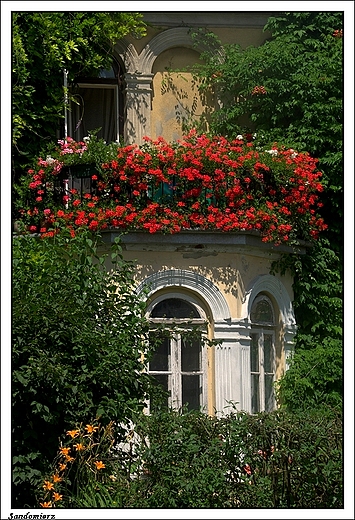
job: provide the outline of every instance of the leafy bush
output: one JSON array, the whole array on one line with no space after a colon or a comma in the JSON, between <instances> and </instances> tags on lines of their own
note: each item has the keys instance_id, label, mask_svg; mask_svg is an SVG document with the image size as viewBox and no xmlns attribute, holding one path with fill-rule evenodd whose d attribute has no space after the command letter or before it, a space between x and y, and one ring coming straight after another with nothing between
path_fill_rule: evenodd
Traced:
<instances>
[{"instance_id":1,"label":"leafy bush","mask_svg":"<svg viewBox=\"0 0 355 520\"><path fill-rule=\"evenodd\" d=\"M108 273L104 263L107 255L98 254L99 237L92 237L86 231L74 237L64 233L49 240L27 235L16 236L13 241L13 306L12 335L12 406L13 491L14 507L32 507L33 490L43 469L53 457L57 447L58 433L89 417L100 417L104 424L111 420L126 421L134 411L143 409L143 401L148 385L147 375L142 373L141 353L142 343L148 330L143 314L144 305L133 292L132 264L122 261L118 242L109 255L114 269Z\"/></svg>"},{"instance_id":2,"label":"leafy bush","mask_svg":"<svg viewBox=\"0 0 355 520\"><path fill-rule=\"evenodd\" d=\"M242 413L232 413L221 418L212 417L196 411L177 410L161 411L150 416L137 415L135 426L127 435L125 444L118 445L104 454L102 459L107 467L91 472L88 479L86 473L78 483L79 493L75 493L64 503L69 507L172 508L343 508L342 460L342 434L341 413L335 409L328 408L320 412L315 410L294 414L283 411L253 415ZM89 449L82 457L90 464L93 455ZM46 481L44 486L54 484L54 470L52 470L52 481Z\"/></svg>"}]
</instances>

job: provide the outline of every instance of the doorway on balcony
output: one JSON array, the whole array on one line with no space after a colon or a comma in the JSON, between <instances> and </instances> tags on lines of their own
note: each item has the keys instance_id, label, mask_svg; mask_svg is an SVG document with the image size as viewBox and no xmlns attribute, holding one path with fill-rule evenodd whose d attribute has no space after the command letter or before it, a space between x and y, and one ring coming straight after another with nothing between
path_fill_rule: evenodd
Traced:
<instances>
[{"instance_id":1,"label":"doorway on balcony","mask_svg":"<svg viewBox=\"0 0 355 520\"><path fill-rule=\"evenodd\" d=\"M71 137L77 141L81 141L91 132L98 129L97 137L102 138L108 143L118 141L123 134L124 118L124 93L123 70L122 66L114 59L112 65L109 69L101 69L96 77L77 77L70 89L70 96L71 100L70 111L70 115L68 123L68 132Z\"/></svg>"}]
</instances>

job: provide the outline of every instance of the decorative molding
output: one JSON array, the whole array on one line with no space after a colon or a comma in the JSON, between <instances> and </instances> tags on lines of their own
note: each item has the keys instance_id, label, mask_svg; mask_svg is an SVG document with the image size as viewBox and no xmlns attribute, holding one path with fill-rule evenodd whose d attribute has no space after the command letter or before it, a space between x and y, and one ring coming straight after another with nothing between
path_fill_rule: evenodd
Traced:
<instances>
[{"instance_id":1,"label":"decorative molding","mask_svg":"<svg viewBox=\"0 0 355 520\"><path fill-rule=\"evenodd\" d=\"M164 31L153 38L144 48L139 56L141 71L143 72L151 72L156 59L162 52L175 47L186 47L195 50L200 53L204 52L207 48L205 45L194 43L192 38L190 29L185 27L176 27ZM224 56L224 52L222 46L217 54L222 62Z\"/></svg>"},{"instance_id":2,"label":"decorative molding","mask_svg":"<svg viewBox=\"0 0 355 520\"><path fill-rule=\"evenodd\" d=\"M156 272L149 276L142 282L138 286L136 290L137 294L144 294L145 289L148 289L147 298L151 297L154 293L162 289L168 288L181 287L192 291L200 296L207 304L212 314L211 318L214 321L230 320L230 313L228 305L221 291L209 280L203 276L194 272L180 269L173 269Z\"/></svg>"},{"instance_id":3,"label":"decorative molding","mask_svg":"<svg viewBox=\"0 0 355 520\"><path fill-rule=\"evenodd\" d=\"M280 280L274 276L268 274L266 275L260 275L251 282L245 294L242 310L242 318L250 319L251 308L254 300L260 292L264 292L273 296L276 301L282 317L282 321L285 326L295 326L296 322L290 297L286 289Z\"/></svg>"},{"instance_id":4,"label":"decorative molding","mask_svg":"<svg viewBox=\"0 0 355 520\"><path fill-rule=\"evenodd\" d=\"M133 73L137 73L141 72L139 62L139 56L133 44L126 38L122 38L122 39L118 41L115 45L114 54L118 55L121 59L124 65L126 72Z\"/></svg>"}]
</instances>

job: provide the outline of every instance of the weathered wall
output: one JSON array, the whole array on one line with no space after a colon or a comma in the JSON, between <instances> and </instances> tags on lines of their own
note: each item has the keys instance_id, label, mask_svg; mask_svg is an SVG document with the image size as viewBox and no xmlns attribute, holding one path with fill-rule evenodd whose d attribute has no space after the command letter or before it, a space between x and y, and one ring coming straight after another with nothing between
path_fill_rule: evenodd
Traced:
<instances>
[{"instance_id":1,"label":"weathered wall","mask_svg":"<svg viewBox=\"0 0 355 520\"><path fill-rule=\"evenodd\" d=\"M175 141L183 136L185 123L203 122L203 130L207 131L210 113L218 108L218 103L211 93L207 95L199 92L198 85L190 72L172 72L187 68L198 62L200 54L204 48L202 40L196 48L196 41L191 40L191 32L202 28L214 33L220 40L221 44L238 44L242 49L251 45L258 46L270 35L262 30L270 13L245 12L145 12L144 17L149 24L147 36L140 39L129 37L116 45L116 52L123 60L126 70L127 90L126 94L127 112L127 120L130 125L126 127L125 136L126 142L142 142L144 135L154 139L162 135L167 141ZM185 38L176 39L175 29L187 31ZM141 100L137 98L137 92L141 92ZM162 45L161 38L167 37Z\"/></svg>"}]
</instances>

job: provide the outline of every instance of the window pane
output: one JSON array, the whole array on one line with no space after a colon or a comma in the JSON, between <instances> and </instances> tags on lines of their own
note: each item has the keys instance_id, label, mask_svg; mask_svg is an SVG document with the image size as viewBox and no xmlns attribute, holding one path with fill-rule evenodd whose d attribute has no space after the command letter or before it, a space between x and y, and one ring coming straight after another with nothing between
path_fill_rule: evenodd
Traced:
<instances>
[{"instance_id":1,"label":"window pane","mask_svg":"<svg viewBox=\"0 0 355 520\"><path fill-rule=\"evenodd\" d=\"M251 321L255 323L268 323L273 324L273 314L271 306L266 300L261 300L253 304L251 314Z\"/></svg>"},{"instance_id":2,"label":"window pane","mask_svg":"<svg viewBox=\"0 0 355 520\"><path fill-rule=\"evenodd\" d=\"M257 334L251 334L251 340L252 338L251 345L251 351L250 349L251 357L251 372L259 372L259 348L258 343L259 335Z\"/></svg>"},{"instance_id":3,"label":"window pane","mask_svg":"<svg viewBox=\"0 0 355 520\"><path fill-rule=\"evenodd\" d=\"M154 375L152 380L156 382L155 388L152 391L150 402L150 410L153 411L157 410L160 408L168 408L168 399L171 393L168 391L169 385L169 380L170 376L162 374L160 375Z\"/></svg>"},{"instance_id":4,"label":"window pane","mask_svg":"<svg viewBox=\"0 0 355 520\"><path fill-rule=\"evenodd\" d=\"M151 360L149 363L149 371L167 371L171 368L169 367L170 351L170 338L166 337L162 339L162 343L159 345L157 349L153 355Z\"/></svg>"},{"instance_id":5,"label":"window pane","mask_svg":"<svg viewBox=\"0 0 355 520\"><path fill-rule=\"evenodd\" d=\"M200 397L202 393L202 388L200 382L201 377L198 375L182 375L182 404L184 405L188 403L188 410L200 410Z\"/></svg>"},{"instance_id":6,"label":"window pane","mask_svg":"<svg viewBox=\"0 0 355 520\"><path fill-rule=\"evenodd\" d=\"M259 382L259 375L257 374L251 374L251 413L256 413L260 411Z\"/></svg>"},{"instance_id":7,"label":"window pane","mask_svg":"<svg viewBox=\"0 0 355 520\"><path fill-rule=\"evenodd\" d=\"M273 375L266 375L265 378L265 411L269 412L273 410L274 408L274 394L273 379Z\"/></svg>"},{"instance_id":8,"label":"window pane","mask_svg":"<svg viewBox=\"0 0 355 520\"><path fill-rule=\"evenodd\" d=\"M264 371L268 373L273 373L274 360L273 357L273 346L272 335L268 334L264 334Z\"/></svg>"},{"instance_id":9,"label":"window pane","mask_svg":"<svg viewBox=\"0 0 355 520\"><path fill-rule=\"evenodd\" d=\"M201 343L199 339L195 338L191 339L187 338L182 338L181 345L181 370L184 372L200 371L200 361Z\"/></svg>"},{"instance_id":10,"label":"window pane","mask_svg":"<svg viewBox=\"0 0 355 520\"><path fill-rule=\"evenodd\" d=\"M195 307L188 302L184 300L176 298L169 298L158 303L153 309L151 315L152 318L164 318L162 317L171 318L201 318Z\"/></svg>"}]
</instances>

